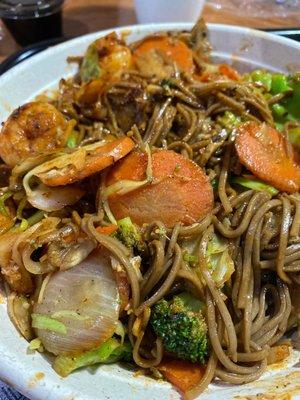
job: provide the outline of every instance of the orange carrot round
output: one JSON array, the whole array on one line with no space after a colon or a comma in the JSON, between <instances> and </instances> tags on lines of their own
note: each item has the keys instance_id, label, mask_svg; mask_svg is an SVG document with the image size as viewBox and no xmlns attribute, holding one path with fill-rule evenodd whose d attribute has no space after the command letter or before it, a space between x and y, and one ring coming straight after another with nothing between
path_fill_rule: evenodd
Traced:
<instances>
[{"instance_id":1,"label":"orange carrot round","mask_svg":"<svg viewBox=\"0 0 300 400\"><path fill-rule=\"evenodd\" d=\"M164 359L161 363L157 368L167 380L177 388L184 393L194 388L202 379L204 375L205 371L205 367L198 364L194 364L188 361L182 360L168 359Z\"/></svg>"},{"instance_id":2,"label":"orange carrot round","mask_svg":"<svg viewBox=\"0 0 300 400\"><path fill-rule=\"evenodd\" d=\"M129 216L135 224L141 225L145 223L149 223L155 220L161 220L169 227L173 227L177 222L181 222L185 225L192 224L207 215L212 210L213 204L213 191L210 183L207 177L201 168L196 164L190 160L175 152L170 150L156 150L152 155L152 168L153 178L152 182L145 186L125 194L112 194L108 199L111 211L117 219L119 219ZM119 162L111 169L107 177L106 186L109 186L118 181L125 180L142 181L145 179L148 157L146 153L135 151Z\"/></svg>"},{"instance_id":3,"label":"orange carrot round","mask_svg":"<svg viewBox=\"0 0 300 400\"><path fill-rule=\"evenodd\" d=\"M107 226L100 226L96 228L97 232L98 232L105 235L110 235L118 230L118 226L113 224L111 224Z\"/></svg>"},{"instance_id":4,"label":"orange carrot round","mask_svg":"<svg viewBox=\"0 0 300 400\"><path fill-rule=\"evenodd\" d=\"M284 192L293 193L299 190L300 186L300 166L297 161L297 155L292 145L287 141L283 135L273 128L265 124L259 124L255 122L249 122L239 126L235 146L240 162L257 177L267 183Z\"/></svg>"},{"instance_id":5,"label":"orange carrot round","mask_svg":"<svg viewBox=\"0 0 300 400\"><path fill-rule=\"evenodd\" d=\"M135 59L154 50L156 50L166 55L169 59L173 61L178 65L180 69L193 74L195 67L193 60L193 53L184 42L178 39L165 36L158 36L156 37L151 37L141 42L134 50L133 54Z\"/></svg>"},{"instance_id":6,"label":"orange carrot round","mask_svg":"<svg viewBox=\"0 0 300 400\"><path fill-rule=\"evenodd\" d=\"M227 64L222 64L220 65L219 66L219 72L223 75L232 80L237 81L240 79L240 76L238 72L233 68Z\"/></svg>"},{"instance_id":7,"label":"orange carrot round","mask_svg":"<svg viewBox=\"0 0 300 400\"><path fill-rule=\"evenodd\" d=\"M81 169L78 169L72 165L64 169L63 172L55 169L37 174L40 180L47 186L63 186L83 179L104 169L119 160L130 152L133 148L135 144L129 137L123 137L110 142L109 142L91 151L86 155L84 163Z\"/></svg>"}]
</instances>

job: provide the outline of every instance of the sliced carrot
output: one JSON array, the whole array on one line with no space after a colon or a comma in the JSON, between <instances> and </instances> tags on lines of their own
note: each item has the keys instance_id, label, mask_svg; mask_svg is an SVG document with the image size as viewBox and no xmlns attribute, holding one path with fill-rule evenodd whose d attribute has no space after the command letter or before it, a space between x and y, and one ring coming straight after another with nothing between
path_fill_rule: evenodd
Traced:
<instances>
[{"instance_id":1,"label":"sliced carrot","mask_svg":"<svg viewBox=\"0 0 300 400\"><path fill-rule=\"evenodd\" d=\"M109 235L117 231L118 230L118 226L114 225L115 224L111 224L107 226L100 226L96 228L97 232L101 233L102 234Z\"/></svg>"},{"instance_id":2,"label":"sliced carrot","mask_svg":"<svg viewBox=\"0 0 300 400\"><path fill-rule=\"evenodd\" d=\"M195 66L193 60L193 53L184 42L178 39L165 36L158 36L146 39L139 44L133 51L134 59L142 56L154 50L164 53L169 59L173 61L177 64L179 68L186 72L193 73Z\"/></svg>"},{"instance_id":3,"label":"sliced carrot","mask_svg":"<svg viewBox=\"0 0 300 400\"><path fill-rule=\"evenodd\" d=\"M190 390L200 383L204 375L205 371L205 367L198 364L194 364L188 361L182 360L164 359L161 363L157 368L168 381L177 388L184 393Z\"/></svg>"},{"instance_id":4,"label":"sliced carrot","mask_svg":"<svg viewBox=\"0 0 300 400\"><path fill-rule=\"evenodd\" d=\"M117 219L119 219L129 216L135 224L141 225L157 220L161 220L169 227L173 227L177 222L181 222L186 225L191 224L205 216L212 210L213 204L213 191L210 182L202 169L196 164L190 160L175 152L170 150L156 150L152 155L152 169L153 179L151 183L145 186L125 194L112 194L108 199L111 211ZM107 178L106 187L118 181L124 180L143 181L145 178L148 158L147 154L136 151L130 154L114 166L109 172Z\"/></svg>"},{"instance_id":5,"label":"sliced carrot","mask_svg":"<svg viewBox=\"0 0 300 400\"><path fill-rule=\"evenodd\" d=\"M232 80L238 81L240 78L240 76L237 71L228 65L226 64L222 64L220 65L219 66L219 72L223 75Z\"/></svg>"},{"instance_id":6,"label":"sliced carrot","mask_svg":"<svg viewBox=\"0 0 300 400\"><path fill-rule=\"evenodd\" d=\"M194 78L202 82L207 82L214 81L226 78L232 80L236 81L240 80L240 76L237 71L228 65L226 64L222 64L220 65L208 65L206 69L199 75L195 74Z\"/></svg>"},{"instance_id":7,"label":"sliced carrot","mask_svg":"<svg viewBox=\"0 0 300 400\"><path fill-rule=\"evenodd\" d=\"M300 187L300 166L297 161L297 155L292 145L288 143L284 136L275 129L264 124L259 124L255 122L249 122L239 126L235 146L240 162L257 177L273 186L281 191L291 193L298 191Z\"/></svg>"},{"instance_id":8,"label":"sliced carrot","mask_svg":"<svg viewBox=\"0 0 300 400\"><path fill-rule=\"evenodd\" d=\"M51 169L50 171L39 173L37 175L44 184L48 186L63 186L81 180L106 168L127 155L135 146L134 142L128 137L123 137L107 143L91 151L86 155L83 167L79 169L72 165L66 167L62 170Z\"/></svg>"}]
</instances>

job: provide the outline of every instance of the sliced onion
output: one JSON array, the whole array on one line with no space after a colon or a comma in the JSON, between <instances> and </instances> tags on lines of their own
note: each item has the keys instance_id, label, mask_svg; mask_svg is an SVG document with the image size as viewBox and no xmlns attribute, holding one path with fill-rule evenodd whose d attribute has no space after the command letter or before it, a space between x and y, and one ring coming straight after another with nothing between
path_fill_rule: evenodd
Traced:
<instances>
[{"instance_id":1,"label":"sliced onion","mask_svg":"<svg viewBox=\"0 0 300 400\"><path fill-rule=\"evenodd\" d=\"M11 259L12 248L14 244L16 239L19 235L19 233L15 232L8 232L0 236L0 267L4 267L8 265Z\"/></svg>"},{"instance_id":2,"label":"sliced onion","mask_svg":"<svg viewBox=\"0 0 300 400\"><path fill-rule=\"evenodd\" d=\"M61 209L68 205L71 205L75 203L84 195L84 191L77 185L70 185L62 187L58 187L52 188L41 184L34 190L30 190L30 193L27 193L28 197L27 198L31 205L38 209L49 212L56 211Z\"/></svg>"},{"instance_id":3,"label":"sliced onion","mask_svg":"<svg viewBox=\"0 0 300 400\"><path fill-rule=\"evenodd\" d=\"M30 305L29 301L26 297L22 295L18 295L13 292L8 295L8 314L16 329L20 332L23 337L29 341L33 338L33 333L31 328L30 319Z\"/></svg>"},{"instance_id":4,"label":"sliced onion","mask_svg":"<svg viewBox=\"0 0 300 400\"><path fill-rule=\"evenodd\" d=\"M61 270L67 270L79 264L94 250L96 246L95 242L90 239L86 239L67 246L62 243L57 241L49 244L47 254L47 262L51 265Z\"/></svg>"},{"instance_id":5,"label":"sliced onion","mask_svg":"<svg viewBox=\"0 0 300 400\"><path fill-rule=\"evenodd\" d=\"M111 266L110 256L106 251L97 249L90 254L83 262L69 270L56 272L51 277L45 289L40 303L34 306L34 313L45 315L52 317L62 322L67 328L67 334L59 333L47 330L37 329L37 334L45 348L50 352L56 354L74 354L91 349L101 344L112 336L116 328L119 316L120 302L117 286ZM76 312L80 318L73 318Z\"/></svg>"},{"instance_id":6,"label":"sliced onion","mask_svg":"<svg viewBox=\"0 0 300 400\"><path fill-rule=\"evenodd\" d=\"M25 232L21 233L14 243L12 251L12 258L16 264L20 265L24 265L25 269L32 274L44 274L52 271L55 269L53 266L37 261L33 261L31 258L32 253L36 250L36 246L42 245L47 239L50 240L50 236L56 229L61 219L54 217L49 217L43 219L43 220L29 228ZM42 240L41 240L42 236L46 239Z\"/></svg>"},{"instance_id":7,"label":"sliced onion","mask_svg":"<svg viewBox=\"0 0 300 400\"><path fill-rule=\"evenodd\" d=\"M28 272L24 267L17 249L15 251L14 249L20 237L20 233L16 232L8 232L0 236L0 266L1 272L9 285L11 289L19 293L25 294L29 294L33 292L34 288L32 278ZM14 253L16 253L16 258L14 258Z\"/></svg>"}]
</instances>

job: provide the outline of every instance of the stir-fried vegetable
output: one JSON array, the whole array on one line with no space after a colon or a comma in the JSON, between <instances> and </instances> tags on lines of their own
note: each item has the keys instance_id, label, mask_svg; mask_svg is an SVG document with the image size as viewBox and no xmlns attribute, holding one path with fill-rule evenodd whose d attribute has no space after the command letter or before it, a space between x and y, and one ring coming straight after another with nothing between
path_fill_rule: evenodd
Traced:
<instances>
[{"instance_id":1,"label":"stir-fried vegetable","mask_svg":"<svg viewBox=\"0 0 300 400\"><path fill-rule=\"evenodd\" d=\"M202 302L187 293L183 293L173 297L171 301L161 300L155 304L152 310L150 323L155 333L162 339L166 350L174 354L177 358L199 363L204 364L208 349L208 343L206 335L207 331L207 327L202 312L204 306Z\"/></svg>"},{"instance_id":2,"label":"stir-fried vegetable","mask_svg":"<svg viewBox=\"0 0 300 400\"><path fill-rule=\"evenodd\" d=\"M247 188L259 191L266 191L270 193L273 196L278 195L279 191L273 187L259 180L253 178L243 177L234 177L230 179L232 183L237 184L246 188Z\"/></svg>"},{"instance_id":3,"label":"stir-fried vegetable","mask_svg":"<svg viewBox=\"0 0 300 400\"><path fill-rule=\"evenodd\" d=\"M271 75L273 76L272 77L271 90L272 94L277 94L285 92L291 89L291 88L288 83L288 79L287 76L279 73L275 73Z\"/></svg>"},{"instance_id":4,"label":"stir-fried vegetable","mask_svg":"<svg viewBox=\"0 0 300 400\"><path fill-rule=\"evenodd\" d=\"M71 134L69 136L67 140L67 147L71 148L72 149L76 148L77 144L78 137L78 133L77 132L73 130Z\"/></svg>"},{"instance_id":5,"label":"stir-fried vegetable","mask_svg":"<svg viewBox=\"0 0 300 400\"><path fill-rule=\"evenodd\" d=\"M90 366L97 364L105 364L112 363L123 360L126 361L130 360L132 352L132 348L129 342L122 343L118 340L114 338L111 338L104 343L98 347L85 352L81 354L75 356L71 356L59 355L55 360L53 366L55 370L60 376L65 377L78 368Z\"/></svg>"},{"instance_id":6,"label":"stir-fried vegetable","mask_svg":"<svg viewBox=\"0 0 300 400\"><path fill-rule=\"evenodd\" d=\"M208 243L206 255L207 265L208 268L214 281L218 287L221 287L229 280L235 269L234 267L234 263L229 253L228 244L217 235L213 235L212 239Z\"/></svg>"},{"instance_id":7,"label":"stir-fried vegetable","mask_svg":"<svg viewBox=\"0 0 300 400\"><path fill-rule=\"evenodd\" d=\"M116 282L110 264L110 255L103 250L94 250L83 262L67 271L56 272L49 279L40 296L39 300L34 306L34 313L44 316L43 322L52 321L53 329L47 324L49 330L45 330L43 325L36 326L37 337L40 338L45 349L57 355L62 354L66 355L77 353L95 348L111 338L116 329L119 316L120 301ZM59 332L57 329L56 320L59 321ZM65 332L61 329L65 326Z\"/></svg>"},{"instance_id":8,"label":"stir-fried vegetable","mask_svg":"<svg viewBox=\"0 0 300 400\"><path fill-rule=\"evenodd\" d=\"M33 351L42 349L42 347L41 340L37 338L34 338L36 339L31 340L28 347L28 350Z\"/></svg>"},{"instance_id":9,"label":"stir-fried vegetable","mask_svg":"<svg viewBox=\"0 0 300 400\"><path fill-rule=\"evenodd\" d=\"M49 330L49 331L58 333L65 334L67 333L67 329L66 325L59 321L46 315L38 314L34 313L31 315L32 319L32 327L36 329L43 330Z\"/></svg>"},{"instance_id":10,"label":"stir-fried vegetable","mask_svg":"<svg viewBox=\"0 0 300 400\"><path fill-rule=\"evenodd\" d=\"M220 125L226 129L232 130L233 129L237 127L241 122L241 118L233 113L229 111L226 111L223 116L219 116L217 120Z\"/></svg>"},{"instance_id":11,"label":"stir-fried vegetable","mask_svg":"<svg viewBox=\"0 0 300 400\"><path fill-rule=\"evenodd\" d=\"M107 142L107 143L100 142L80 148L70 155L63 155L40 166L35 171L35 175L39 177L44 184L48 186L64 186L83 179L102 170L111 165L129 153L134 148L134 143L129 137L122 137L122 138Z\"/></svg>"},{"instance_id":12,"label":"stir-fried vegetable","mask_svg":"<svg viewBox=\"0 0 300 400\"><path fill-rule=\"evenodd\" d=\"M206 259L207 267L209 270L214 281L219 288L223 287L224 283L229 280L235 269L232 257L230 256L229 245L227 241L218 235L214 234L208 244L206 254ZM181 245L184 250L183 255L183 260L191 266L198 275L202 281L202 272L203 265L199 264L198 252L199 244L199 237L197 240L187 239L181 241Z\"/></svg>"},{"instance_id":13,"label":"stir-fried vegetable","mask_svg":"<svg viewBox=\"0 0 300 400\"><path fill-rule=\"evenodd\" d=\"M188 392L190 390L198 384L199 384L204 375L205 367L185 360L164 359L161 363L157 368L160 373L171 383L177 388L184 393Z\"/></svg>"},{"instance_id":14,"label":"stir-fried vegetable","mask_svg":"<svg viewBox=\"0 0 300 400\"><path fill-rule=\"evenodd\" d=\"M19 294L31 294L34 290L34 285L33 278L24 266L18 250L18 246L21 240L20 232L9 231L1 235L0 240L0 260L1 272L4 277L12 290L16 291Z\"/></svg>"},{"instance_id":15,"label":"stir-fried vegetable","mask_svg":"<svg viewBox=\"0 0 300 400\"><path fill-rule=\"evenodd\" d=\"M101 70L99 64L99 57L98 53L97 48L93 42L88 48L82 62L80 69L80 75L82 82L88 82L94 79L95 79L99 78L101 74Z\"/></svg>"},{"instance_id":16,"label":"stir-fried vegetable","mask_svg":"<svg viewBox=\"0 0 300 400\"><path fill-rule=\"evenodd\" d=\"M290 129L288 133L289 140L299 151L300 149L300 127L298 128Z\"/></svg>"},{"instance_id":17,"label":"stir-fried vegetable","mask_svg":"<svg viewBox=\"0 0 300 400\"><path fill-rule=\"evenodd\" d=\"M118 231L116 235L116 237L124 243L128 248L132 249L136 249L139 251L143 251L144 247L144 243L143 242L141 233L139 229L136 225L132 223L130 217L127 217L117 221L118 225Z\"/></svg>"},{"instance_id":18,"label":"stir-fried vegetable","mask_svg":"<svg viewBox=\"0 0 300 400\"><path fill-rule=\"evenodd\" d=\"M260 70L254 70L250 75L251 80L256 83L263 87L265 90L265 91L269 92L271 90L272 84L272 74L268 72Z\"/></svg>"},{"instance_id":19,"label":"stir-fried vegetable","mask_svg":"<svg viewBox=\"0 0 300 400\"><path fill-rule=\"evenodd\" d=\"M11 228L14 224L14 218L6 204L7 200L12 197L13 193L11 192L7 192L0 196L0 234L4 233L5 232Z\"/></svg>"},{"instance_id":20,"label":"stir-fried vegetable","mask_svg":"<svg viewBox=\"0 0 300 400\"><path fill-rule=\"evenodd\" d=\"M161 220L169 227L173 226L178 222L185 224L190 224L200 219L209 213L212 208L213 198L213 192L209 181L202 169L192 162L179 154L169 150L160 150L152 153L152 174L153 178L152 182L143 187L125 194L115 194L108 197L109 205L112 212L116 219L121 219L129 216L133 222L141 226L145 223L149 223L155 220ZM145 178L147 168L148 158L147 153L137 152L133 152L125 158L109 171L106 182L106 186L112 185L119 181L128 180L142 182Z\"/></svg>"},{"instance_id":21,"label":"stir-fried vegetable","mask_svg":"<svg viewBox=\"0 0 300 400\"><path fill-rule=\"evenodd\" d=\"M285 123L291 121L297 121L300 116L299 108L300 96L300 84L299 73L289 76L287 76L281 73L272 73L260 70L256 70L249 75L248 78L262 88L265 96L268 99L275 95L286 94L275 103L271 105L271 110L272 110L276 125L279 130L282 130Z\"/></svg>"},{"instance_id":22,"label":"stir-fried vegetable","mask_svg":"<svg viewBox=\"0 0 300 400\"><path fill-rule=\"evenodd\" d=\"M30 300L25 296L21 294L11 293L8 297L8 312L10 319L13 323L19 333L29 341L33 338L33 331L31 325L31 307Z\"/></svg>"},{"instance_id":23,"label":"stir-fried vegetable","mask_svg":"<svg viewBox=\"0 0 300 400\"><path fill-rule=\"evenodd\" d=\"M9 217L9 211L8 211L6 206L5 203L13 194L12 192L7 192L0 196L0 212L3 216L8 217Z\"/></svg>"},{"instance_id":24,"label":"stir-fried vegetable","mask_svg":"<svg viewBox=\"0 0 300 400\"><path fill-rule=\"evenodd\" d=\"M250 122L242 125L238 128L238 134L235 142L235 146L240 162L258 178L279 190L293 193L299 190L300 186L300 166L297 161L297 157L294 149L278 131L264 124L260 125L254 122Z\"/></svg>"}]
</instances>

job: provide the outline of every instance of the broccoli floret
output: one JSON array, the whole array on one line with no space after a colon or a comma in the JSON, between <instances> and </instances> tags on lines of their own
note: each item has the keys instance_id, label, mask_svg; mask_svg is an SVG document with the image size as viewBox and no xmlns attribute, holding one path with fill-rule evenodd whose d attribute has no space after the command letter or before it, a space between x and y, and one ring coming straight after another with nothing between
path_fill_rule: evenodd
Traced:
<instances>
[{"instance_id":1,"label":"broccoli floret","mask_svg":"<svg viewBox=\"0 0 300 400\"><path fill-rule=\"evenodd\" d=\"M119 228L117 234L116 232L116 237L122 242L129 248L135 249L141 252L144 250L144 245L141 234L137 226L131 221L130 217L127 217L117 221L118 227Z\"/></svg>"},{"instance_id":2,"label":"broccoli floret","mask_svg":"<svg viewBox=\"0 0 300 400\"><path fill-rule=\"evenodd\" d=\"M187 293L183 293L173 297L171 301L161 300L153 306L151 316L150 323L155 333L163 340L164 348L169 352L174 354L180 359L184 359L203 364L208 353L207 326L201 310L203 309L203 303Z\"/></svg>"}]
</instances>

